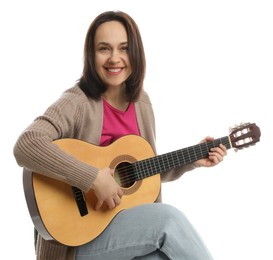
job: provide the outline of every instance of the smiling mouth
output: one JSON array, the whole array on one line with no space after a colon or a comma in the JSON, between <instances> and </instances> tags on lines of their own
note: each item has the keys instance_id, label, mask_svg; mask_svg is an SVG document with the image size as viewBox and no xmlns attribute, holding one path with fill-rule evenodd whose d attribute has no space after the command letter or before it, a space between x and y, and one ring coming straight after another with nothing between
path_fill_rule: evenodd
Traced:
<instances>
[{"instance_id":1,"label":"smiling mouth","mask_svg":"<svg viewBox=\"0 0 273 260\"><path fill-rule=\"evenodd\" d=\"M123 68L119 67L120 68L106 68L106 70L112 73L117 73L121 71L122 71Z\"/></svg>"}]
</instances>

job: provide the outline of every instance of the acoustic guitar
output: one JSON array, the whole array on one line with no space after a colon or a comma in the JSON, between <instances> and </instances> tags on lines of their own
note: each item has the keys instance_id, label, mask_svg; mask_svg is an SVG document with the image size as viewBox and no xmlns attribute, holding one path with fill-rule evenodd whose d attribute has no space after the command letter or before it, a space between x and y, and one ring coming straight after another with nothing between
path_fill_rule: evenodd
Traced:
<instances>
[{"instance_id":1,"label":"acoustic guitar","mask_svg":"<svg viewBox=\"0 0 273 260\"><path fill-rule=\"evenodd\" d=\"M77 188L60 181L45 176L39 173L33 172L25 168L23 172L23 183L26 200L31 217L35 227L45 240L55 240L65 245L72 246L77 246L82 245L92 240L102 233L116 215L122 210L146 203L154 203L160 192L160 173L181 165L189 164L202 158L206 158L211 148L217 147L221 144L225 145L227 149L233 148L240 149L250 146L256 143L260 140L260 130L255 123L247 123L232 129L230 135L215 140L211 142L202 143L165 154L156 156L151 146L144 138L133 135L128 135L119 139L110 145L105 147L101 147L76 139L60 139L53 142L64 151L72 155L79 160L101 169L108 167L115 169L114 174L114 178L122 188L124 192L120 205L112 210L107 209L105 204L100 210L93 210L96 203L96 197L92 190L86 193Z\"/></svg>"}]
</instances>

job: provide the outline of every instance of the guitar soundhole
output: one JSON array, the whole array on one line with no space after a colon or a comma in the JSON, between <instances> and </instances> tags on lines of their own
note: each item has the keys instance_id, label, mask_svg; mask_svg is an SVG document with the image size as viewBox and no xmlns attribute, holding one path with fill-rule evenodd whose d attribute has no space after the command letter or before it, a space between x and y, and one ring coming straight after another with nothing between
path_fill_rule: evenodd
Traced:
<instances>
[{"instance_id":1,"label":"guitar soundhole","mask_svg":"<svg viewBox=\"0 0 273 260\"><path fill-rule=\"evenodd\" d=\"M114 177L117 182L120 186L124 188L128 188L132 186L135 183L136 179L133 167L131 163L127 162L122 162L117 166L115 170Z\"/></svg>"}]
</instances>

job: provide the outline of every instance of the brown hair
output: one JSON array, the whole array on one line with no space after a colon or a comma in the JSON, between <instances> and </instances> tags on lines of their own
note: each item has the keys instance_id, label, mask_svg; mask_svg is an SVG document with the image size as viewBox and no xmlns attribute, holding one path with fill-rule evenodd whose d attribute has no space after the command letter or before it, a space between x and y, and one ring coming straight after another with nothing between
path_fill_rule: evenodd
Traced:
<instances>
[{"instance_id":1,"label":"brown hair","mask_svg":"<svg viewBox=\"0 0 273 260\"><path fill-rule=\"evenodd\" d=\"M104 22L113 21L117 21L122 23L126 29L128 38L128 54L132 69L132 73L126 81L126 93L128 101L137 101L143 87L143 83L145 75L146 65L145 55L141 36L137 25L133 19L126 13L119 11L108 11L97 16L91 24L87 32L84 48L84 64L82 76L78 81L79 86L86 95L94 99L99 99L102 93L106 92L106 87L101 80L95 69L95 56L94 39L97 28Z\"/></svg>"}]
</instances>

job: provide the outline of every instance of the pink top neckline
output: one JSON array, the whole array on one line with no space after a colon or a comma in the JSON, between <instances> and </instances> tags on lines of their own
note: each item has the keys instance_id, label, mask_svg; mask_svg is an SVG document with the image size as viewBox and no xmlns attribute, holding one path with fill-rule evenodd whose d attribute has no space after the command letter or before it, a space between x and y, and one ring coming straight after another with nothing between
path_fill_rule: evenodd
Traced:
<instances>
[{"instance_id":1,"label":"pink top neckline","mask_svg":"<svg viewBox=\"0 0 273 260\"><path fill-rule=\"evenodd\" d=\"M137 121L135 108L134 103L130 103L126 111L122 111L112 106L103 98L103 124L102 133L100 141L100 146L105 146L109 145L116 140L125 135L131 134L140 135Z\"/></svg>"}]
</instances>

